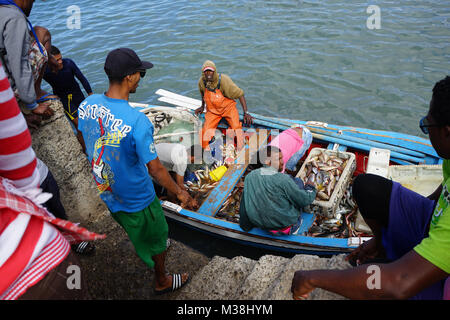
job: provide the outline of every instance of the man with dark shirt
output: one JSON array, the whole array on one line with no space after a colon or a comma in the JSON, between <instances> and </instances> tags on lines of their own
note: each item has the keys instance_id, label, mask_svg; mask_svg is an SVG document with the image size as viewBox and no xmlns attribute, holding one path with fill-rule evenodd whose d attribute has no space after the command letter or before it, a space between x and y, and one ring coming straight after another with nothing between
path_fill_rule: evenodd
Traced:
<instances>
[{"instance_id":1,"label":"man with dark shirt","mask_svg":"<svg viewBox=\"0 0 450 320\"><path fill-rule=\"evenodd\" d=\"M89 83L85 76L82 73L73 60L66 58L63 59L59 49L53 45L50 52L57 61L58 65L58 69L56 73L52 72L50 68L47 68L43 79L51 85L54 93L60 98L67 116L72 122L78 130L78 106L85 98L75 77L80 81L88 95L92 95L93 93ZM78 131L77 138L85 151L85 147L80 137L80 132Z\"/></svg>"},{"instance_id":2,"label":"man with dark shirt","mask_svg":"<svg viewBox=\"0 0 450 320\"><path fill-rule=\"evenodd\" d=\"M66 58L63 59L59 49L53 45L51 48L51 53L58 62L58 69L56 73L53 72L48 68L43 78L52 86L53 91L61 100L67 115L72 121L78 118L78 106L85 98L81 90L79 85L75 79L75 76L80 81L88 95L92 95L92 90L88 81L77 66L73 60Z\"/></svg>"}]
</instances>

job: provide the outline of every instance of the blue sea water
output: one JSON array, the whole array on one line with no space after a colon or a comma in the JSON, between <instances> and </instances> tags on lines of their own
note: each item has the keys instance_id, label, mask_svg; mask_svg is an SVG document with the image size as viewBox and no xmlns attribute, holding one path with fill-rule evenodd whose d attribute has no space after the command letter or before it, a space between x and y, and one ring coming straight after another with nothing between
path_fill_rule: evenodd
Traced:
<instances>
[{"instance_id":1,"label":"blue sea water","mask_svg":"<svg viewBox=\"0 0 450 320\"><path fill-rule=\"evenodd\" d=\"M53 44L60 48L64 56L72 58L88 78L95 92L104 92L107 87L107 79L103 69L104 60L110 50L119 47L132 47L141 57L154 63L154 68L149 71L131 101L159 104L155 90L162 88L199 99L197 84L203 62L209 58L216 63L219 72L227 73L244 91L250 111L266 115L404 132L420 136L418 121L427 111L433 85L450 72L450 1L436 0L363 1L359 0L337 1L290 0L268 1L257 0L249 1L222 0L214 1L154 1L63 0L59 1L36 1L30 17L33 24L45 26L51 31ZM366 23L373 21L375 12L367 9L374 4L379 10L379 29L370 29ZM75 23L79 9L79 29Z\"/></svg>"}]
</instances>

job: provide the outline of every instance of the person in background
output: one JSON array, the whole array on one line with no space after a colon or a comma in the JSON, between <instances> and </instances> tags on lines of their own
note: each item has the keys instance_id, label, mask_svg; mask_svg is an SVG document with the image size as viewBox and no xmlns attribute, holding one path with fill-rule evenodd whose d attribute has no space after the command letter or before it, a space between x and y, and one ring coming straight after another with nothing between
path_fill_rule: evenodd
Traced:
<instances>
[{"instance_id":1,"label":"person in background","mask_svg":"<svg viewBox=\"0 0 450 320\"><path fill-rule=\"evenodd\" d=\"M374 233L374 237L357 248L348 256L348 260L359 265L353 269L343 270L329 270L295 271L291 289L294 299L305 299L312 290L319 288L334 292L351 299L430 299L435 300L443 298L445 281L450 273L450 77L448 76L435 84L427 115L420 120L420 128L424 134L428 134L432 145L439 156L443 158L443 182L430 196L424 197L402 186L398 183L376 175L368 174L358 175L353 184L353 195L364 219ZM366 285L373 274L363 263L373 258L384 258L388 263L369 263L378 268L380 277L378 288Z\"/></svg>"},{"instance_id":2,"label":"person in background","mask_svg":"<svg viewBox=\"0 0 450 320\"><path fill-rule=\"evenodd\" d=\"M70 250L70 244L75 242L88 241L105 238L104 234L99 236L68 221L57 219L41 206L51 195L44 193L39 189L39 173L36 156L31 146L31 136L2 66L0 62L0 151L0 232L1 244L0 257L2 262L0 266L0 300L29 299L87 299L88 289L83 275L80 290L70 290L67 285L69 275L67 271L69 266L74 265L80 266L78 259Z\"/></svg>"},{"instance_id":3,"label":"person in background","mask_svg":"<svg viewBox=\"0 0 450 320\"><path fill-rule=\"evenodd\" d=\"M77 130L77 137L85 153L85 147L81 138L81 134L78 130L78 109L79 105L85 98L76 79L77 78L83 86L88 96L93 94L90 84L78 67L74 61L68 58L63 58L60 50L53 45L50 52L56 61L57 65L56 70L53 70L48 66L44 75L44 80L50 84L54 93L61 99L66 115Z\"/></svg>"},{"instance_id":4,"label":"person in background","mask_svg":"<svg viewBox=\"0 0 450 320\"><path fill-rule=\"evenodd\" d=\"M198 81L198 85L202 100L202 106L195 110L195 114L199 114L204 111L205 105L207 110L205 116L205 121L201 133L200 139L202 146L205 150L210 150L209 143L221 119L225 118L231 129L233 129L237 138L237 146L238 150L242 150L243 144L242 124L240 121L235 99L239 99L244 112L244 124L251 125L254 119L248 114L246 101L244 95L244 91L237 86L228 75L218 73L215 65L211 60L206 60L202 67L202 75Z\"/></svg>"},{"instance_id":5,"label":"person in background","mask_svg":"<svg viewBox=\"0 0 450 320\"><path fill-rule=\"evenodd\" d=\"M259 152L264 167L252 171L245 177L244 184L244 189L240 206L240 227L245 231L250 231L254 226L271 232L276 235L281 234L294 234L300 226L299 220L302 208L312 203L315 198L316 190L313 184L307 182L303 189L288 175L280 172L283 166L283 159L282 152L277 148L272 146L268 146Z\"/></svg>"},{"instance_id":6,"label":"person in background","mask_svg":"<svg viewBox=\"0 0 450 320\"><path fill-rule=\"evenodd\" d=\"M38 103L42 102L56 100L60 100L57 96L46 92L41 88L42 80L47 69L50 68L55 71L57 67L57 62L51 53L51 34L47 28L40 26L35 26L34 29L40 44L42 48L44 48L47 55L45 56L39 54L39 47L31 32L30 31L30 36L32 40L31 50L30 55L30 62L32 66L33 74L35 81L35 90L37 98Z\"/></svg>"},{"instance_id":7,"label":"person in background","mask_svg":"<svg viewBox=\"0 0 450 320\"><path fill-rule=\"evenodd\" d=\"M175 194L183 207L192 208L197 207L196 201L184 190L175 183L158 158L153 139L154 126L143 113L130 106L128 102L130 93L135 93L141 79L154 64L141 60L133 50L128 48L119 48L108 53L104 67L109 80L109 89L103 94L95 94L87 97L78 108L79 118L78 127L85 142L88 157L100 196L109 209L113 218L124 228L135 248L138 255L150 268L154 268L156 282L154 290L157 295L175 290L187 283L190 277L188 273L168 275L165 270L165 260L167 247L168 227L160 202L155 192L151 177L160 185Z\"/></svg>"},{"instance_id":8,"label":"person in background","mask_svg":"<svg viewBox=\"0 0 450 320\"><path fill-rule=\"evenodd\" d=\"M43 203L42 205L57 218L65 220L68 220L68 218L64 207L60 199L60 194L59 187L53 175L45 163L38 158L36 158L37 162L37 168L39 172L40 178L40 187L44 193L45 191L53 196L50 199ZM95 245L87 241L83 241L79 243L74 243L71 247L74 252L85 255L92 255L95 250Z\"/></svg>"},{"instance_id":9,"label":"person in background","mask_svg":"<svg viewBox=\"0 0 450 320\"><path fill-rule=\"evenodd\" d=\"M268 144L271 146L277 147L282 151L284 163L283 167L282 172L288 171L290 172L294 172L297 164L309 148L311 144L312 140L312 135L310 131L305 127L300 125L295 125L293 128L283 131L277 136Z\"/></svg>"},{"instance_id":10,"label":"person in background","mask_svg":"<svg viewBox=\"0 0 450 320\"><path fill-rule=\"evenodd\" d=\"M174 180L181 189L186 190L184 185L185 175L188 170L188 166L191 164L194 164L194 153L190 150L192 150L196 147L194 146L187 148L183 145L179 143L155 143L156 152L160 161L163 165L169 172L172 176ZM169 199L176 199L175 195L169 193Z\"/></svg>"},{"instance_id":11,"label":"person in background","mask_svg":"<svg viewBox=\"0 0 450 320\"><path fill-rule=\"evenodd\" d=\"M30 62L30 54L34 40L38 48L38 55L47 58L47 51L42 47L32 26L27 18L31 12L34 1L30 0L0 0L0 59L5 69L12 88L16 95L22 111L27 119L29 114L36 114L45 118L49 118L53 113L46 102L38 103L36 94L32 66ZM30 37L29 26L33 35L33 39Z\"/></svg>"}]
</instances>

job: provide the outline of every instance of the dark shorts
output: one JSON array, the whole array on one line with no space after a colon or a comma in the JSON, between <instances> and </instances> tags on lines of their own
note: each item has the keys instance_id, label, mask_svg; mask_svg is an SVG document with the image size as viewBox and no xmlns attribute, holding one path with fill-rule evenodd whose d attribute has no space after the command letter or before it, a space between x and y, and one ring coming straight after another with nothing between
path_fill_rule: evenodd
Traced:
<instances>
[{"instance_id":1,"label":"dark shorts","mask_svg":"<svg viewBox=\"0 0 450 320\"><path fill-rule=\"evenodd\" d=\"M60 197L60 191L57 183L55 179L50 170L49 169L47 176L41 185L40 188L45 192L51 193L53 196L46 202L42 205L45 207L56 217L61 219L68 220L68 218L66 214L65 209L61 202Z\"/></svg>"},{"instance_id":2,"label":"dark shorts","mask_svg":"<svg viewBox=\"0 0 450 320\"><path fill-rule=\"evenodd\" d=\"M78 117L78 108L81 103L85 98L82 92L71 92L73 93L66 94L62 94L58 95L60 98L64 108L66 114L69 118L71 120ZM73 94L69 102L68 94Z\"/></svg>"},{"instance_id":3,"label":"dark shorts","mask_svg":"<svg viewBox=\"0 0 450 320\"><path fill-rule=\"evenodd\" d=\"M392 261L400 258L410 251L426 237L428 236L429 224L435 205L435 201L429 199L402 186L398 182L393 182L389 211L389 220L388 227L382 229L382 243L386 251L386 258ZM437 283L421 292L411 299L442 299L443 291L443 280Z\"/></svg>"}]
</instances>

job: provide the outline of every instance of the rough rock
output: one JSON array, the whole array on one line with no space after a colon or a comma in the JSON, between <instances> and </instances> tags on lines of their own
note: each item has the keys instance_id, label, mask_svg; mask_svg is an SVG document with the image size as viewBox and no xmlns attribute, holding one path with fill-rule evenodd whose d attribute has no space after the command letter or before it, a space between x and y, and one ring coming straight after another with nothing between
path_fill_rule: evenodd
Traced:
<instances>
[{"instance_id":1,"label":"rough rock","mask_svg":"<svg viewBox=\"0 0 450 320\"><path fill-rule=\"evenodd\" d=\"M94 221L103 216L108 214L108 209L100 199L93 179L88 160L87 160L67 118L64 114L62 103L59 101L53 101L51 107L55 112L54 116L50 119L43 122L40 128L32 131L32 145L36 154L48 167L54 176L59 186L61 195L61 200L66 210L67 215L72 221L84 223L90 221Z\"/></svg>"},{"instance_id":2,"label":"rough rock","mask_svg":"<svg viewBox=\"0 0 450 320\"><path fill-rule=\"evenodd\" d=\"M256 261L241 257L236 257L230 260L222 257L214 257L210 263L197 273L192 282L182 288L178 298L186 299L211 300L292 300L291 285L294 272L298 270L327 269L344 269L352 267L345 259L345 255L340 255L329 258L322 258L310 255L296 255L291 259L267 254ZM341 300L345 297L320 289L315 289L307 299L314 300Z\"/></svg>"}]
</instances>

